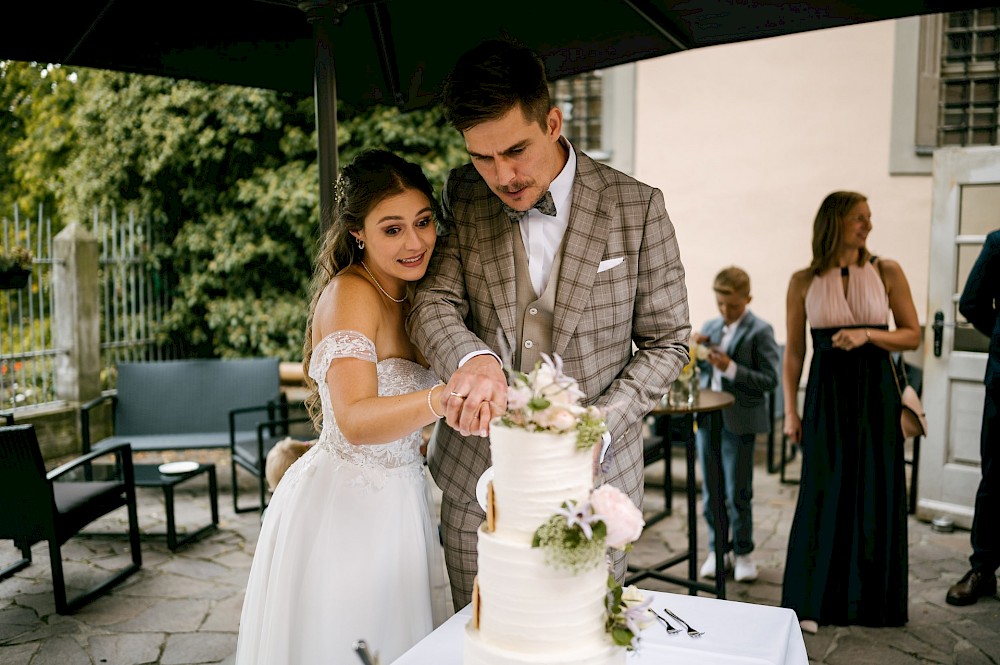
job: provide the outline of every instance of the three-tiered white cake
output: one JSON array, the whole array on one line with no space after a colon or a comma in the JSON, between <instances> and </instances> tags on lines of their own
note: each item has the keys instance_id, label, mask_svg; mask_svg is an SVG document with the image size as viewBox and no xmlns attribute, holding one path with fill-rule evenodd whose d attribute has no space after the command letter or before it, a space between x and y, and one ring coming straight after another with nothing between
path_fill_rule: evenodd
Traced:
<instances>
[{"instance_id":1,"label":"three-tiered white cake","mask_svg":"<svg viewBox=\"0 0 1000 665\"><path fill-rule=\"evenodd\" d=\"M490 426L491 451L494 473L487 503L487 522L479 529L477 582L473 599L473 617L467 626L463 665L510 665L539 664L608 665L625 663L625 649L613 643L606 630L607 612L608 570L604 556L582 571L563 570L547 564L543 550L532 546L534 532L568 501L585 502L593 486L593 449L578 450L577 432L557 434L507 427L495 420Z\"/></svg>"}]
</instances>

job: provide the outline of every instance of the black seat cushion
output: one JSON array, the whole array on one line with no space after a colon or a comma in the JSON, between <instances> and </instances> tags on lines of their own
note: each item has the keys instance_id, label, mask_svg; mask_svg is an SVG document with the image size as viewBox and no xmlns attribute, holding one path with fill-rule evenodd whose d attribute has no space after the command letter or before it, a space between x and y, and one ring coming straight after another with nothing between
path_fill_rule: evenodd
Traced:
<instances>
[{"instance_id":1,"label":"black seat cushion","mask_svg":"<svg viewBox=\"0 0 1000 665\"><path fill-rule=\"evenodd\" d=\"M119 507L126 505L125 485L117 481L94 481L90 482L56 482L52 485L57 511L60 516L57 525L60 531L60 538L67 538L97 518Z\"/></svg>"}]
</instances>

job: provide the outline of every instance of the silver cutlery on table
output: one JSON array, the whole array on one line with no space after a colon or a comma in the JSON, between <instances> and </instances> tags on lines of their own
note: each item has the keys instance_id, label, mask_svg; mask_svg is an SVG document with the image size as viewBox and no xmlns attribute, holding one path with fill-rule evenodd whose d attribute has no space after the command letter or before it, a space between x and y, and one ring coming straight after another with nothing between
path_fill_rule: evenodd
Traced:
<instances>
[{"instance_id":1,"label":"silver cutlery on table","mask_svg":"<svg viewBox=\"0 0 1000 665\"><path fill-rule=\"evenodd\" d=\"M665 629L668 634L675 634L679 632L679 629L673 627L671 623L665 618L650 608L650 612L664 625Z\"/></svg>"},{"instance_id":2,"label":"silver cutlery on table","mask_svg":"<svg viewBox=\"0 0 1000 665\"><path fill-rule=\"evenodd\" d=\"M671 617L683 624L689 637L697 638L704 634L704 631L699 631L693 627L670 610L664 606L663 611Z\"/></svg>"}]
</instances>

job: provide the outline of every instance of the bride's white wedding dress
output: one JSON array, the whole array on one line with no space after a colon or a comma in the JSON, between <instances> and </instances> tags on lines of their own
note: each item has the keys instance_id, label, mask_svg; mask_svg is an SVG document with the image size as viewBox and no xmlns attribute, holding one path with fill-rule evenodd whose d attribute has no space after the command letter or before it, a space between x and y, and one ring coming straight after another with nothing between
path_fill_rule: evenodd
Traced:
<instances>
[{"instance_id":1,"label":"bride's white wedding dress","mask_svg":"<svg viewBox=\"0 0 1000 665\"><path fill-rule=\"evenodd\" d=\"M333 358L350 357L376 362L380 396L398 395L432 387L437 379L430 371L407 359L389 358L377 362L374 343L356 331L336 331L315 346L308 373L319 386L324 423L319 442L290 467L279 484L266 511L251 568L241 617L236 665L350 665L360 661L351 646L363 638L387 665L434 629L445 618L440 608L432 608L431 589L442 584L443 572L437 533L431 515L428 487L419 450L421 431L384 445L352 445L344 439L333 416L326 374Z\"/></svg>"}]
</instances>

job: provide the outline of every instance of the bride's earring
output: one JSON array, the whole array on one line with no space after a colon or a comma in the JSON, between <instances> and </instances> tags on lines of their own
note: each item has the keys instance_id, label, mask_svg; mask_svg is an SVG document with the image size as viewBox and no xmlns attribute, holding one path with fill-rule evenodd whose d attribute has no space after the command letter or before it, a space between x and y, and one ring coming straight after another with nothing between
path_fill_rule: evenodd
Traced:
<instances>
[{"instance_id":1,"label":"bride's earring","mask_svg":"<svg viewBox=\"0 0 1000 665\"><path fill-rule=\"evenodd\" d=\"M365 244L363 240L361 238L357 237L356 236L356 240L357 246L359 250L363 250L365 248Z\"/></svg>"}]
</instances>

